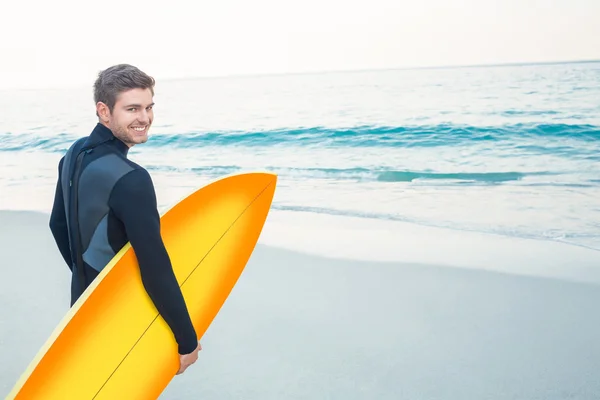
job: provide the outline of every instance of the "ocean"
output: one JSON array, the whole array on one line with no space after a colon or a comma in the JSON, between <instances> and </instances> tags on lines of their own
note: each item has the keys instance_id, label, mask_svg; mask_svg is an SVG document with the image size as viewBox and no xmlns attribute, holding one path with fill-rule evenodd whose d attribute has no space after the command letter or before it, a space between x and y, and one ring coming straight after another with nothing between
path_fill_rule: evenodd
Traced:
<instances>
[{"instance_id":1,"label":"ocean","mask_svg":"<svg viewBox=\"0 0 600 400\"><path fill-rule=\"evenodd\" d=\"M148 168L155 182L161 212L202 185L226 175L248 171L268 170L280 176L272 213L291 215L305 222L326 215L370 221L383 221L567 243L600 251L600 62L413 69L213 78L157 81L155 117L149 142L132 148L130 158ZM48 89L0 90L0 209L50 210L57 176L57 162L74 139L88 134L96 124L91 81L89 86Z\"/></svg>"}]
</instances>

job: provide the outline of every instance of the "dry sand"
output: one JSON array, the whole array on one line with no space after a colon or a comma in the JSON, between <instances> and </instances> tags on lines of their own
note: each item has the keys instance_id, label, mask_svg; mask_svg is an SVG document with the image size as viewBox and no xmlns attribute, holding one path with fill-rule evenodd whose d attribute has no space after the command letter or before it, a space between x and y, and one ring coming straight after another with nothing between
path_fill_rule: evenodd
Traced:
<instances>
[{"instance_id":1,"label":"dry sand","mask_svg":"<svg viewBox=\"0 0 600 400\"><path fill-rule=\"evenodd\" d=\"M173 380L160 399L474 399L597 399L600 395L600 310L600 285L445 266L343 260L310 255L259 245L234 291L202 340L203 348L198 363ZM69 299L69 272L54 245L47 223L49 217L41 212L0 212L0 299L0 397L5 396L67 310Z\"/></svg>"}]
</instances>

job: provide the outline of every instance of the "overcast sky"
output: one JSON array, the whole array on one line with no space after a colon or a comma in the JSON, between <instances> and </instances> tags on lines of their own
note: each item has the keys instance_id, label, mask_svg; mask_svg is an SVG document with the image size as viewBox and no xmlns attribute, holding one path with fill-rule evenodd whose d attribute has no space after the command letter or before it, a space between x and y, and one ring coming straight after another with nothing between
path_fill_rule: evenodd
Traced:
<instances>
[{"instance_id":1,"label":"overcast sky","mask_svg":"<svg viewBox=\"0 0 600 400\"><path fill-rule=\"evenodd\" d=\"M95 2L68 0L40 1L18 1L6 0L0 6L0 87L41 87L74 84L90 85L99 70L116 63L133 63L158 78L171 78L241 74L274 73L499 63L600 59L600 0L309 0L217 0L207 1L155 0L139 1L106 0Z\"/></svg>"}]
</instances>

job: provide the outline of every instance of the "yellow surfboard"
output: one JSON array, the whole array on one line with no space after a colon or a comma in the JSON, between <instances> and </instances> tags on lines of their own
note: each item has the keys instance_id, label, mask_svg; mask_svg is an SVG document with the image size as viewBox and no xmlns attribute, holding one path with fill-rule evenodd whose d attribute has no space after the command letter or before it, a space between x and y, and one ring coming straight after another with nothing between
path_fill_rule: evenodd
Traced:
<instances>
[{"instance_id":1,"label":"yellow surfboard","mask_svg":"<svg viewBox=\"0 0 600 400\"><path fill-rule=\"evenodd\" d=\"M175 375L179 366L176 343L168 326L160 316L144 289L134 251L128 243L112 260L69 311L26 370L9 395L7 399L30 400L140 400L157 399ZM161 217L161 233L199 338L203 336L233 288L254 250L270 209L278 177L268 173L248 173L226 177L203 187L177 204Z\"/></svg>"}]
</instances>

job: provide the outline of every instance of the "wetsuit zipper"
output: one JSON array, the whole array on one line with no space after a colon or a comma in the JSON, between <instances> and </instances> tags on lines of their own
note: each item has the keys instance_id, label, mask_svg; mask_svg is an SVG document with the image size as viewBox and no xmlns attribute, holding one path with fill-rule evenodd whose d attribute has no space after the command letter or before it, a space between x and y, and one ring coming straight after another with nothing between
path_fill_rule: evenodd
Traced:
<instances>
[{"instance_id":1,"label":"wetsuit zipper","mask_svg":"<svg viewBox=\"0 0 600 400\"><path fill-rule=\"evenodd\" d=\"M79 291L84 292L86 285L86 277L82 253L81 235L79 223L78 194L78 190L81 166L84 156L92 151L91 149L81 151L77 158L72 184L72 190L74 194L74 204L73 208L74 216L74 222L76 229L75 241L76 245L76 261L77 265L79 282L80 286Z\"/></svg>"}]
</instances>

